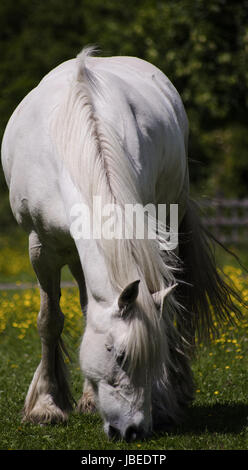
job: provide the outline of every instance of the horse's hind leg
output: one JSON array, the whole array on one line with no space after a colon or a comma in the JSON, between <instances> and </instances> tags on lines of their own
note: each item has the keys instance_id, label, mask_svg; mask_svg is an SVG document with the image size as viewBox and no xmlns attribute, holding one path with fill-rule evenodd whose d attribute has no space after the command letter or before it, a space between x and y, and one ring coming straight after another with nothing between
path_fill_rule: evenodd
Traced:
<instances>
[{"instance_id":1,"label":"horse's hind leg","mask_svg":"<svg viewBox=\"0 0 248 470\"><path fill-rule=\"evenodd\" d=\"M189 361L185 354L177 349L175 344L175 347L171 351L171 359L170 364L161 380L153 385L152 396L152 403L153 425L154 429L157 430L169 427L172 424L178 424L184 417L185 411L194 398L194 384L192 372Z\"/></svg>"},{"instance_id":2,"label":"horse's hind leg","mask_svg":"<svg viewBox=\"0 0 248 470\"><path fill-rule=\"evenodd\" d=\"M59 303L60 295L60 278L61 264L55 255L49 250L41 244L36 234L32 233L29 240L29 246L30 258L38 279L40 287L40 293L41 301L37 324L42 346L42 357L29 388L24 407L24 421L29 421L37 423L52 423L66 420L72 407L71 403L72 401L67 380L67 373L63 358L63 344L61 338L64 321L64 316L60 309Z\"/></svg>"}]
</instances>

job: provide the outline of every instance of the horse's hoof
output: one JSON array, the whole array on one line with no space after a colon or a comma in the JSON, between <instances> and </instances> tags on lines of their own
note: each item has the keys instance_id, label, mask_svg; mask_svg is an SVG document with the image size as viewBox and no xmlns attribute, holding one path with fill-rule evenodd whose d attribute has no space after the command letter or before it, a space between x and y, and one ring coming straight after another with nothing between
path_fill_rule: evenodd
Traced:
<instances>
[{"instance_id":1,"label":"horse's hoof","mask_svg":"<svg viewBox=\"0 0 248 470\"><path fill-rule=\"evenodd\" d=\"M51 424L55 424L65 422L68 420L68 412L61 409L54 403L52 397L49 395L41 395L38 399L34 406L30 411L27 405L24 409L22 422L30 422L34 424L44 425Z\"/></svg>"},{"instance_id":2,"label":"horse's hoof","mask_svg":"<svg viewBox=\"0 0 248 470\"><path fill-rule=\"evenodd\" d=\"M95 413L96 411L95 403L91 393L86 393L88 392L84 393L78 402L77 407L77 411L80 413Z\"/></svg>"}]
</instances>

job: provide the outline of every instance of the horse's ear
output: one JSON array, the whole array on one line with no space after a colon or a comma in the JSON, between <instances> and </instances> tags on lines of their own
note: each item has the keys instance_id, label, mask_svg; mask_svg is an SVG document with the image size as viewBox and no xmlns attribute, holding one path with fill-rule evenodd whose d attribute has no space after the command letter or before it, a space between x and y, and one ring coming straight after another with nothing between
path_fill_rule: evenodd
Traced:
<instances>
[{"instance_id":1,"label":"horse's ear","mask_svg":"<svg viewBox=\"0 0 248 470\"><path fill-rule=\"evenodd\" d=\"M156 292L153 294L152 295L154 301L157 307L160 308L164 301L167 296L170 295L170 294L178 284L176 283L160 291Z\"/></svg>"},{"instance_id":2,"label":"horse's ear","mask_svg":"<svg viewBox=\"0 0 248 470\"><path fill-rule=\"evenodd\" d=\"M132 303L134 303L137 298L139 291L139 286L140 280L136 280L128 285L122 292L119 297L118 302L118 308L124 312Z\"/></svg>"}]
</instances>

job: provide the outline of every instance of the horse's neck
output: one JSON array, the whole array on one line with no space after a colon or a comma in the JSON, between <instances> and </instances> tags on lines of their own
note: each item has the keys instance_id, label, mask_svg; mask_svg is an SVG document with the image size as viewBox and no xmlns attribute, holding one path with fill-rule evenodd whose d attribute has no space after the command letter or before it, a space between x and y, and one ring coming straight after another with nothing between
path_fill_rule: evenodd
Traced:
<instances>
[{"instance_id":1,"label":"horse's neck","mask_svg":"<svg viewBox=\"0 0 248 470\"><path fill-rule=\"evenodd\" d=\"M99 250L97 240L93 238L87 239L82 238L82 233L79 232L74 240L76 245L84 275L89 299L93 297L96 299L105 299L106 301L111 303L114 297L113 290L110 282L105 260L103 255ZM77 210L81 214L82 206L87 208L87 203L83 200L82 196L73 183L67 171L64 170L61 174L61 192L63 199L68 222L68 228L72 229L72 222L75 216L78 216ZM76 209L75 213L72 209ZM76 239L78 235L80 239ZM80 221L80 216L78 220Z\"/></svg>"},{"instance_id":2,"label":"horse's neck","mask_svg":"<svg viewBox=\"0 0 248 470\"><path fill-rule=\"evenodd\" d=\"M79 239L81 240L76 241L76 244L84 274L89 300L93 299L98 300L98 299L103 301L110 305L113 303L117 295L113 288L110 281L108 272L105 260L102 253L98 249L97 241L93 239L87 240Z\"/></svg>"}]
</instances>

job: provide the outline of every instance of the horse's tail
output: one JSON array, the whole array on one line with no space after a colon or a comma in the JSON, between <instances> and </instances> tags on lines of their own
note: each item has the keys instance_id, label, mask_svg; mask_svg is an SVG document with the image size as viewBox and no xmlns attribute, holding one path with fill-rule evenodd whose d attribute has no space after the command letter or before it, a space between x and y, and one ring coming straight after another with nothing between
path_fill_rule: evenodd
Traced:
<instances>
[{"instance_id":1,"label":"horse's tail","mask_svg":"<svg viewBox=\"0 0 248 470\"><path fill-rule=\"evenodd\" d=\"M182 271L183 277L179 292L180 300L185 309L185 313L182 326L184 335L190 342L194 341L196 334L200 341L211 337L217 333L220 325L225 322L234 322L242 317L241 308L244 303L240 293L231 285L231 281L224 279L216 265L212 242L214 239L202 225L196 204L192 201L189 201L185 214L180 226L179 243L179 256L182 262L183 267Z\"/></svg>"}]
</instances>

